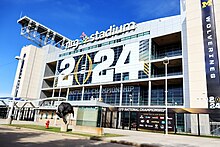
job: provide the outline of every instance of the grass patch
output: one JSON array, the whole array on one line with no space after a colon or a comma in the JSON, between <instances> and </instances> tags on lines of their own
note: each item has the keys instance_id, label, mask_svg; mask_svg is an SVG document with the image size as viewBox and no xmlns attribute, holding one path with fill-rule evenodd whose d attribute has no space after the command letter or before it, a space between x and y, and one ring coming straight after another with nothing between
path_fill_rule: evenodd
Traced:
<instances>
[{"instance_id":1,"label":"grass patch","mask_svg":"<svg viewBox=\"0 0 220 147\"><path fill-rule=\"evenodd\" d=\"M152 133L157 133L164 134L164 131L153 130L141 129L139 127L138 131Z\"/></svg>"},{"instance_id":2,"label":"grass patch","mask_svg":"<svg viewBox=\"0 0 220 147\"><path fill-rule=\"evenodd\" d=\"M105 132L104 137L117 137L126 136L124 135L116 134L106 133Z\"/></svg>"},{"instance_id":3,"label":"grass patch","mask_svg":"<svg viewBox=\"0 0 220 147\"><path fill-rule=\"evenodd\" d=\"M39 130L47 131L56 132L60 132L60 128L56 127L50 127L47 129L46 130L45 126L33 125L28 125L30 124L25 125L21 124L13 124L8 126L11 126L25 128L27 128Z\"/></svg>"},{"instance_id":4,"label":"grass patch","mask_svg":"<svg viewBox=\"0 0 220 147\"><path fill-rule=\"evenodd\" d=\"M106 133L102 136L98 136L91 134L82 133L72 132L71 129L68 129L68 132L62 132L60 131L60 127L50 127L47 129L46 130L45 126L36 125L24 124L26 125L22 124L11 124L13 125L8 125L11 126L15 127L20 128L18 127L22 128L26 128L39 130L52 132L61 133L69 134L74 135L81 136L85 137L96 138L100 139L104 137L116 137L125 136L123 135L116 134Z\"/></svg>"}]
</instances>

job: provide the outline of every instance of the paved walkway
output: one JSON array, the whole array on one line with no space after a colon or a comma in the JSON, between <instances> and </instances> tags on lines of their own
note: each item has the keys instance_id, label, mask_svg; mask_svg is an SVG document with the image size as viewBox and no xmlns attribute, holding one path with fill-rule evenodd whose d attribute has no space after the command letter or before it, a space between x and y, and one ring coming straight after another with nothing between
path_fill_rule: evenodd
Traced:
<instances>
[{"instance_id":1,"label":"paved walkway","mask_svg":"<svg viewBox=\"0 0 220 147\"><path fill-rule=\"evenodd\" d=\"M172 134L167 135L158 133L153 133L137 131L127 130L116 129L104 128L104 132L107 133L120 134L126 136L116 137L111 137L105 138L102 140L110 142L127 143L132 143L133 145L142 146L149 146L147 147L153 146L157 147L161 146L166 147L220 147L220 138L210 138L193 136L175 135L170 135ZM13 121L13 122L13 123L20 124L36 124L36 122L15 121ZM6 121L0 119L0 124L2 124L6 123Z\"/></svg>"},{"instance_id":2,"label":"paved walkway","mask_svg":"<svg viewBox=\"0 0 220 147\"><path fill-rule=\"evenodd\" d=\"M90 140L82 137L70 135L68 134L56 133L45 131L36 130L24 128L18 128L4 125L0 125L0 146L3 147L31 147L61 147L59 146L68 147L96 147L126 147L125 145L117 144L110 143L105 141L100 141Z\"/></svg>"},{"instance_id":3,"label":"paved walkway","mask_svg":"<svg viewBox=\"0 0 220 147\"><path fill-rule=\"evenodd\" d=\"M144 132L136 131L124 130L116 129L112 129L106 128L105 131L105 133L109 133L122 134L127 136L118 137L106 138L104 139L107 140L116 140L117 142L121 141L125 141L132 142L135 144L145 144L146 146L149 145L159 146L172 147L220 147L220 138L211 138L192 136L176 135L172 135L168 134L168 135L157 133Z\"/></svg>"}]
</instances>

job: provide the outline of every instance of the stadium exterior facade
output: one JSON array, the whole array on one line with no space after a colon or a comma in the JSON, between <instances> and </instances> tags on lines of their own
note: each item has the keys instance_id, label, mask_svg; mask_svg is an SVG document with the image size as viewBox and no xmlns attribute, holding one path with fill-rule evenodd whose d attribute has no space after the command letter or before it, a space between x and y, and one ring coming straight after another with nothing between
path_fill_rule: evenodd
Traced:
<instances>
[{"instance_id":1,"label":"stadium exterior facade","mask_svg":"<svg viewBox=\"0 0 220 147\"><path fill-rule=\"evenodd\" d=\"M134 110L141 112L146 111L153 114L160 111L164 113L167 95L167 108L205 108L216 109L220 108L219 104L218 93L219 85L209 88L215 84L212 80L219 82L219 51L217 46L220 46L220 6L220 2L216 0L181 0L181 15L157 19L140 23L131 22L118 26L112 25L105 30L100 32L97 31L88 37L83 33L80 39L72 40L63 38L63 43L56 47L53 42L59 37L51 35L49 31L45 34L45 38L49 38L42 47L38 47L31 45L23 47L20 54L21 59L19 62L12 92L13 96L28 99L42 99L39 106L38 118L49 118L48 115L52 118L54 113L49 113L57 103L57 101L67 100L74 105L88 105L98 101L103 104L117 108L120 112L114 115L112 119L117 116L117 122L110 123L118 128L124 124L120 121L128 115L136 117L141 115ZM177 114L176 126L185 131L198 132L196 115L187 116L183 114ZM208 114L200 114L200 121L201 133L206 134L210 134L210 119ZM39 30L39 25L34 21L26 16L17 21L22 25L23 31L32 27ZM122 115L121 111L126 111L126 109L130 109L129 114L126 113ZM164 63L165 56L169 61L168 63ZM165 123L161 122L159 127L163 128L165 127L160 125ZM206 35L209 40L205 42ZM135 111L135 113L130 113L130 111ZM162 115L160 119L165 119Z\"/></svg>"}]
</instances>

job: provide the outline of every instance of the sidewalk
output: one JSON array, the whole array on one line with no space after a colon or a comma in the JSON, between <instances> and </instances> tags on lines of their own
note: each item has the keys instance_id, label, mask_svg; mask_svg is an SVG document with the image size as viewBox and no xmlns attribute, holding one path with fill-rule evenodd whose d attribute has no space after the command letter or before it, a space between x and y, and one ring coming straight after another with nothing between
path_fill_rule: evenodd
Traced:
<instances>
[{"instance_id":1,"label":"sidewalk","mask_svg":"<svg viewBox=\"0 0 220 147\"><path fill-rule=\"evenodd\" d=\"M109 137L103 138L101 139L107 142L114 142L118 143L127 144L138 146L158 147L162 146L163 147L212 147L219 147L220 145L220 138L210 138L193 136L175 135L168 134L168 135L158 133L142 132L138 131L126 130L116 129L104 128L104 132L106 133L119 134L124 135L126 136L116 137ZM20 121L13 121L14 124L37 124L36 122ZM0 124L5 124L6 122L4 119L0 119Z\"/></svg>"},{"instance_id":2,"label":"sidewalk","mask_svg":"<svg viewBox=\"0 0 220 147\"><path fill-rule=\"evenodd\" d=\"M105 138L104 140L108 141L112 140L110 141L120 142L121 140L121 142L125 141L126 142L130 142L136 145L141 146L139 145L145 146L143 145L150 146L154 146L177 147L219 147L220 145L220 138L210 138L193 136L175 135L168 134L168 135L157 133L144 132L127 130L113 129L105 128L105 133L110 133L127 135L125 136L119 137Z\"/></svg>"}]
</instances>

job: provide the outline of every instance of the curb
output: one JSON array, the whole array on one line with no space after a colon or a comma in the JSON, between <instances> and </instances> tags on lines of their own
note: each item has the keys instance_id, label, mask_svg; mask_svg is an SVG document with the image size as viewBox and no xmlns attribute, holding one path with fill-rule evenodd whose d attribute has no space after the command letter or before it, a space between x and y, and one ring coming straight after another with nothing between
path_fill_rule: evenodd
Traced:
<instances>
[{"instance_id":1,"label":"curb","mask_svg":"<svg viewBox=\"0 0 220 147\"><path fill-rule=\"evenodd\" d=\"M122 144L123 145L127 145L139 147L161 147L161 145L156 144L152 144L144 143L140 144L132 142L130 142L122 140L118 141L114 140L109 141L112 143Z\"/></svg>"},{"instance_id":2,"label":"curb","mask_svg":"<svg viewBox=\"0 0 220 147\"><path fill-rule=\"evenodd\" d=\"M139 144L134 142L131 142L123 140L112 140L114 139L110 140L107 140L104 138L105 139L101 138L96 139L98 138L90 138L90 140L103 141L113 143L119 144L132 146L141 147L160 147L163 145L157 144L153 144L143 143Z\"/></svg>"}]
</instances>

